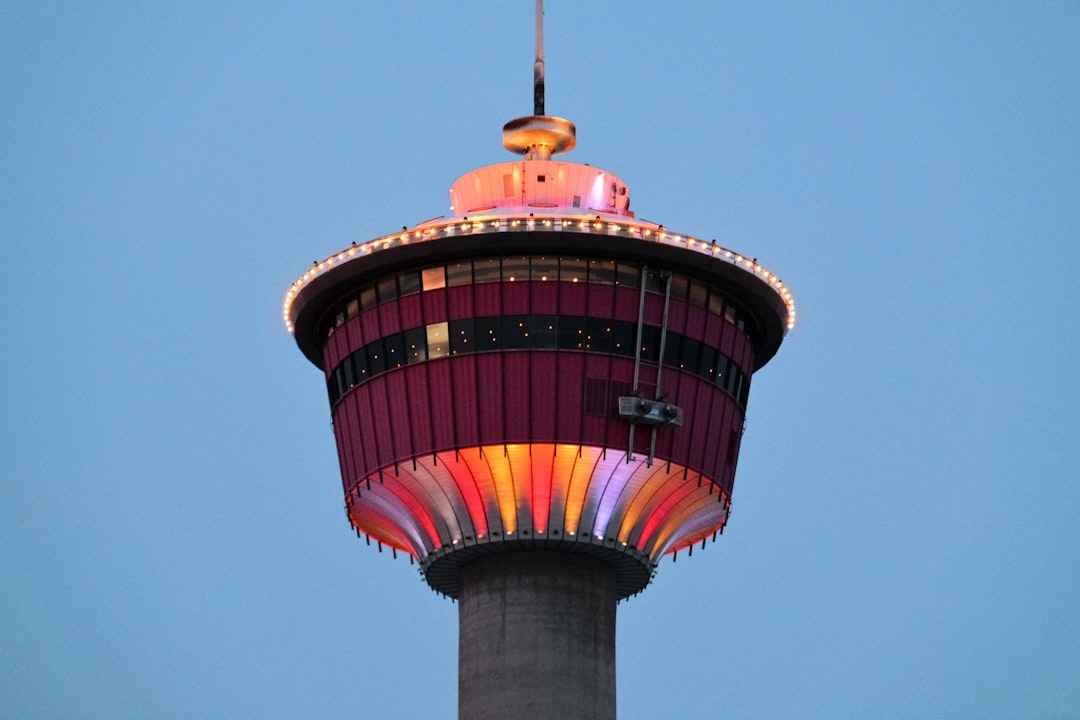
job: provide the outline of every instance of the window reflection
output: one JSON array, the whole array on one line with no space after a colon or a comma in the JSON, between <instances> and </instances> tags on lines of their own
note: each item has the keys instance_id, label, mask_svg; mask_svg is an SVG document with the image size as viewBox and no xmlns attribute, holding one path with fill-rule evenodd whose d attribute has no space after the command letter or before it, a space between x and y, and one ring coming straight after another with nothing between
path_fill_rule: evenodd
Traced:
<instances>
[{"instance_id":1,"label":"window reflection","mask_svg":"<svg viewBox=\"0 0 1080 720\"><path fill-rule=\"evenodd\" d=\"M474 272L474 282L478 283L497 282L501 281L501 265L500 258L488 258L490 259L477 260L473 262Z\"/></svg>"},{"instance_id":2,"label":"window reflection","mask_svg":"<svg viewBox=\"0 0 1080 720\"><path fill-rule=\"evenodd\" d=\"M447 322L442 322L429 325L426 327L427 341L427 355L429 359L434 359L444 357L449 355L449 331Z\"/></svg>"},{"instance_id":3,"label":"window reflection","mask_svg":"<svg viewBox=\"0 0 1080 720\"><path fill-rule=\"evenodd\" d=\"M559 280L565 282L585 282L588 277L588 264L584 258L562 258L559 263Z\"/></svg>"},{"instance_id":4,"label":"window reflection","mask_svg":"<svg viewBox=\"0 0 1080 720\"><path fill-rule=\"evenodd\" d=\"M422 281L422 286L424 291L430 291L446 287L445 269L441 266L437 267L425 269L421 271Z\"/></svg>"},{"instance_id":5,"label":"window reflection","mask_svg":"<svg viewBox=\"0 0 1080 720\"><path fill-rule=\"evenodd\" d=\"M532 258L531 263L531 272L530 276L531 280L540 282L555 281L559 279L559 263L558 258L540 256Z\"/></svg>"},{"instance_id":6,"label":"window reflection","mask_svg":"<svg viewBox=\"0 0 1080 720\"><path fill-rule=\"evenodd\" d=\"M472 273L472 261L466 261L447 265L446 269L447 285L452 287L472 284L473 280Z\"/></svg>"},{"instance_id":7,"label":"window reflection","mask_svg":"<svg viewBox=\"0 0 1080 720\"><path fill-rule=\"evenodd\" d=\"M398 278L399 291L402 296L419 292L421 291L421 278L419 272L407 272L399 275Z\"/></svg>"},{"instance_id":8,"label":"window reflection","mask_svg":"<svg viewBox=\"0 0 1080 720\"><path fill-rule=\"evenodd\" d=\"M588 282L598 284L611 285L615 284L616 274L615 262L607 260L590 260L588 264Z\"/></svg>"},{"instance_id":9,"label":"window reflection","mask_svg":"<svg viewBox=\"0 0 1080 720\"><path fill-rule=\"evenodd\" d=\"M510 257L503 259L502 268L502 279L504 282L513 281L522 281L528 279L529 275L529 257Z\"/></svg>"}]
</instances>

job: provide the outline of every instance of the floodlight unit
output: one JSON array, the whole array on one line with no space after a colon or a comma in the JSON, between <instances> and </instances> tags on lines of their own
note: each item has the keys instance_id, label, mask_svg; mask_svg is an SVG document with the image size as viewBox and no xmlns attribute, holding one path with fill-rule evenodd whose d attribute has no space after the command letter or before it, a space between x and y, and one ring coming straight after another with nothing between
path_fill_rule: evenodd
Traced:
<instances>
[{"instance_id":1,"label":"floodlight unit","mask_svg":"<svg viewBox=\"0 0 1080 720\"><path fill-rule=\"evenodd\" d=\"M325 373L349 519L359 537L416 561L429 586L459 602L459 719L615 718L615 613L617 602L647 587L661 557L713 541L726 525L751 378L776 352L796 316L791 295L779 278L745 255L634 217L626 184L607 170L551 158L575 147L575 125L543 113L542 7L539 0L534 114L505 124L502 144L519 158L468 172L450 186L451 217L427 221L350 247L312 266L285 295L284 318L303 354Z\"/></svg>"}]
</instances>

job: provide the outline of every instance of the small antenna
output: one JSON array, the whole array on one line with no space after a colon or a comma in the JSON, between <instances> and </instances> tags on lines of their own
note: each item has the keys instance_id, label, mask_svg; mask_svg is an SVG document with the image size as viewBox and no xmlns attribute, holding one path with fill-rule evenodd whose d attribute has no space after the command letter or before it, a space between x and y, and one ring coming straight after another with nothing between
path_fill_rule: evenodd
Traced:
<instances>
[{"instance_id":1,"label":"small antenna","mask_svg":"<svg viewBox=\"0 0 1080 720\"><path fill-rule=\"evenodd\" d=\"M541 116L545 114L544 61L543 36L543 19L544 15L543 0L536 0L535 37L536 52L534 66L534 116Z\"/></svg>"}]
</instances>

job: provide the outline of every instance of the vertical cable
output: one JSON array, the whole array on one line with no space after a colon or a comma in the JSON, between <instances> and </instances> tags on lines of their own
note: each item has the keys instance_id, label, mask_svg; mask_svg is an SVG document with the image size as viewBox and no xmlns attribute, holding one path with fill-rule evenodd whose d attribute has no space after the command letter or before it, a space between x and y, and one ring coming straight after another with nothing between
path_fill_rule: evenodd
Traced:
<instances>
[{"instance_id":1,"label":"vertical cable","mask_svg":"<svg viewBox=\"0 0 1080 720\"><path fill-rule=\"evenodd\" d=\"M656 401L662 398L661 380L668 324L672 281L672 273L666 273L665 298L661 329L660 352L656 378ZM654 426L652 430L649 454L647 463L650 468L655 455L655 446L658 427Z\"/></svg>"},{"instance_id":2,"label":"vertical cable","mask_svg":"<svg viewBox=\"0 0 1080 720\"><path fill-rule=\"evenodd\" d=\"M643 264L641 272L637 327L632 395L638 398L641 358L641 348L643 337L643 326L646 286L648 268ZM626 460L628 464L633 458L633 452L636 423L631 422L629 430L629 444Z\"/></svg>"}]
</instances>

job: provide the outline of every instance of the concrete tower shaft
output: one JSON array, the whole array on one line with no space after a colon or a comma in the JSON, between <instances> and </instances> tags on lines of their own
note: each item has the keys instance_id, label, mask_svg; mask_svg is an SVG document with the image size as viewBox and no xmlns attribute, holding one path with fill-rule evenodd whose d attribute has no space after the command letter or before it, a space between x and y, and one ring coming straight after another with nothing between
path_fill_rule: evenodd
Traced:
<instances>
[{"instance_id":1,"label":"concrete tower shaft","mask_svg":"<svg viewBox=\"0 0 1080 720\"><path fill-rule=\"evenodd\" d=\"M488 556L466 565L462 571L462 593L459 599L459 720L502 720L509 717L578 720L615 720L615 643L616 593L614 569L602 560L581 555L538 551Z\"/></svg>"}]
</instances>

